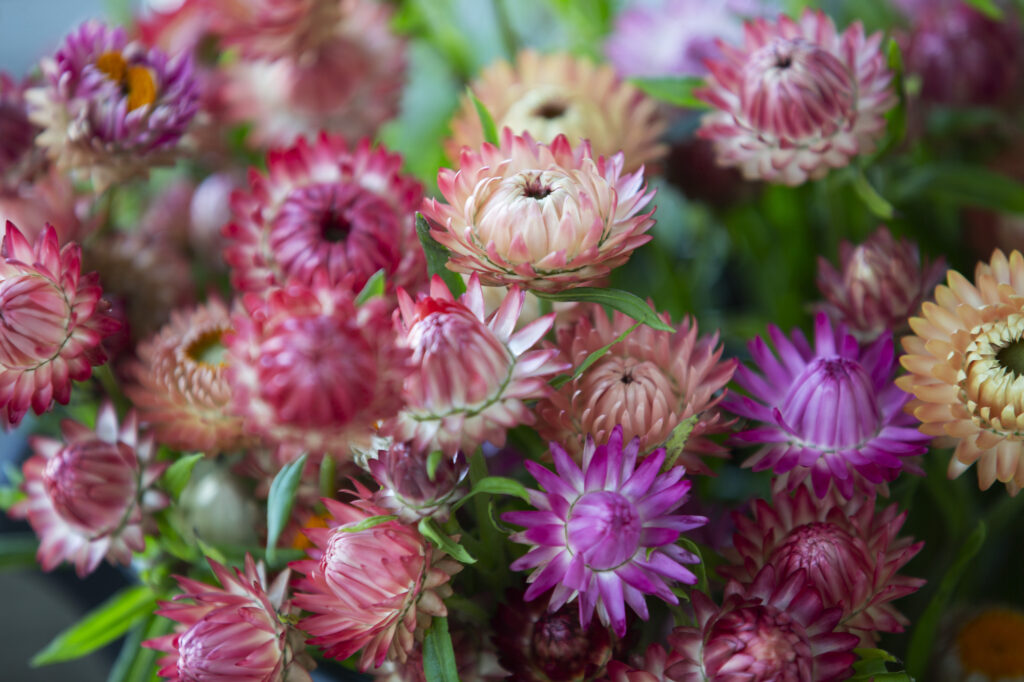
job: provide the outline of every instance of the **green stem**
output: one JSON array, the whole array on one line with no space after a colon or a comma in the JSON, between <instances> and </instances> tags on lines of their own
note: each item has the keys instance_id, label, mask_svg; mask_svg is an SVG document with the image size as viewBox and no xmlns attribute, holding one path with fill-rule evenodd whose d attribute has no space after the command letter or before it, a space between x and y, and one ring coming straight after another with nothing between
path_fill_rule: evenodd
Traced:
<instances>
[{"instance_id":1,"label":"green stem","mask_svg":"<svg viewBox=\"0 0 1024 682\"><path fill-rule=\"evenodd\" d=\"M118 413L123 415L131 406L120 387L110 368L109 364L105 364L93 369L93 375L100 385L106 395L113 403Z\"/></svg>"},{"instance_id":2,"label":"green stem","mask_svg":"<svg viewBox=\"0 0 1024 682\"><path fill-rule=\"evenodd\" d=\"M853 186L858 195L872 213L882 220L891 220L895 212L893 207L870 183L864 173L863 169L855 168L853 176Z\"/></svg>"}]
</instances>

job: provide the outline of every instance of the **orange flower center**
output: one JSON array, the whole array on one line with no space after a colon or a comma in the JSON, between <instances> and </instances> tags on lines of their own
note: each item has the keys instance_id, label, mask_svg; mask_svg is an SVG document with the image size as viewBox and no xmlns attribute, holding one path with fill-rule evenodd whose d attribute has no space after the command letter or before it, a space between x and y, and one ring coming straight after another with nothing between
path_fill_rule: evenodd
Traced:
<instances>
[{"instance_id":1,"label":"orange flower center","mask_svg":"<svg viewBox=\"0 0 1024 682\"><path fill-rule=\"evenodd\" d=\"M968 673L979 673L991 679L1000 679L1024 675L1024 614L1010 609L992 608L983 612L965 624L957 634L957 645L962 665Z\"/></svg>"},{"instance_id":2,"label":"orange flower center","mask_svg":"<svg viewBox=\"0 0 1024 682\"><path fill-rule=\"evenodd\" d=\"M303 524L303 529L324 528L328 527L327 519L330 518L330 513L326 511L320 514L310 514ZM291 545L293 549L304 550L309 549L314 544L308 539L304 533L300 532L295 535L292 541Z\"/></svg>"},{"instance_id":3,"label":"orange flower center","mask_svg":"<svg viewBox=\"0 0 1024 682\"><path fill-rule=\"evenodd\" d=\"M157 93L155 80L150 69L144 66L128 64L121 53L112 51L103 53L96 59L95 66L111 80L120 85L123 93L128 97L128 110L131 111L155 102Z\"/></svg>"},{"instance_id":4,"label":"orange flower center","mask_svg":"<svg viewBox=\"0 0 1024 682\"><path fill-rule=\"evenodd\" d=\"M226 349L222 341L224 329L217 328L205 331L197 336L192 342L187 345L185 352L188 358L199 364L215 368L224 366L226 362Z\"/></svg>"}]
</instances>

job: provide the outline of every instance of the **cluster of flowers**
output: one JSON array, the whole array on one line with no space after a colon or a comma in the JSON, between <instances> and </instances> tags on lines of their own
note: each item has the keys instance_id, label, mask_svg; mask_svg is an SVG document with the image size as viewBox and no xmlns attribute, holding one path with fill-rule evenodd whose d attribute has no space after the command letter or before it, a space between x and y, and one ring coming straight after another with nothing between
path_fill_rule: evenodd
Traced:
<instances>
[{"instance_id":1,"label":"cluster of flowers","mask_svg":"<svg viewBox=\"0 0 1024 682\"><path fill-rule=\"evenodd\" d=\"M879 34L866 35L859 22L842 31L821 11L767 19L756 3L677 2L624 14L607 50L620 71L580 58L527 51L483 71L456 113L434 199L403 168L403 158L371 140L397 109L406 58L384 5L368 0L186 0L175 10L142 17L128 30L89 21L73 31L33 79L0 78L0 216L6 220L0 267L0 413L9 427L71 401L71 388L109 360L94 428L64 419L60 438L33 437L14 517L27 519L40 538L38 561L45 571L69 561L83 577L104 561L127 564L167 531L168 508L181 503L162 477L182 453L202 452L265 499L282 469L299 467L294 503L274 546L303 553L272 581L250 553L238 569L210 559L213 576L167 553L181 590L157 611L178 624L174 632L143 643L164 653L158 674L170 680L309 681L314 658L348 660L386 680L426 680L424 638L434 619L447 617L461 680L843 681L853 675L854 652L909 624L892 604L925 582L899 573L924 545L899 534L907 513L878 499L903 472L916 473L933 436L955 442L950 477L975 467L982 490L1000 481L1016 496L1024 475L1024 255L997 251L973 279L921 258L916 245L881 228L860 245L842 244L838 268L822 258L812 339L773 326L749 343L750 366L724 357L717 333L700 335L696 319L654 314L645 326L618 309L611 316L585 296L652 238L655 193L645 183L665 157L670 112L619 75L707 74L696 95L712 107L699 126L718 163L750 179L795 186L821 177L876 149L898 97ZM688 499L695 477L713 476L732 446L757 448L742 466L772 473L772 494L733 516L734 531L720 538ZM167 186L132 231L118 230L105 197L183 157L206 177ZM517 504L475 487L505 511L460 529L461 503L489 469L538 484ZM650 51L633 54L653 27L690 34L684 59L660 65ZM241 180L226 132L241 122L265 166ZM493 579L477 575L464 548L497 534ZM724 593L714 600L696 541L723 554ZM966 79L935 97L998 98L1005 84ZM670 611L676 622L638 656L635 619L664 619ZM194 263L230 280L230 287L195 304ZM523 425L549 443L548 468L508 435ZM518 571L529 575L504 597L466 594L461 585L511 586ZM436 254L448 255L443 277L427 268ZM250 518L251 535L266 541L270 531ZM937 10L920 31L943 31ZM924 37L907 35L908 58ZM520 528L503 538L500 521Z\"/></svg>"}]
</instances>

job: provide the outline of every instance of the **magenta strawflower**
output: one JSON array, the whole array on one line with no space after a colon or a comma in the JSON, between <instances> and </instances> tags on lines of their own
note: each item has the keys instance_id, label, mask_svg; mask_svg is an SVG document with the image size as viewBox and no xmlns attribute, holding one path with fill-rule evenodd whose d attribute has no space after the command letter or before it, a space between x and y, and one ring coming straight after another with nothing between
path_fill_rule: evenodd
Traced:
<instances>
[{"instance_id":1,"label":"magenta strawflower","mask_svg":"<svg viewBox=\"0 0 1024 682\"><path fill-rule=\"evenodd\" d=\"M466 492L459 487L469 472L467 459L460 450L453 455L437 451L430 452L416 448L409 443L393 441L387 449L380 449L375 456L369 459L365 467L381 487L374 495L374 502L396 514L406 523L415 523L424 518L436 518L442 521L447 520L450 512L450 505L458 500Z\"/></svg>"},{"instance_id":2,"label":"magenta strawflower","mask_svg":"<svg viewBox=\"0 0 1024 682\"><path fill-rule=\"evenodd\" d=\"M152 437L138 438L136 416L130 412L120 426L113 407L108 401L100 407L94 430L72 420L64 420L61 425L63 441L42 437L29 439L34 455L25 462L22 488L28 498L12 506L9 513L13 518L26 518L40 539L37 559L44 571L52 570L63 561L72 562L80 578L90 574L105 557L112 563L128 564L134 552L142 552L145 547L143 524L146 514L168 505L167 496L149 489L166 468L168 463L153 463L154 450Z\"/></svg>"},{"instance_id":3,"label":"magenta strawflower","mask_svg":"<svg viewBox=\"0 0 1024 682\"><path fill-rule=\"evenodd\" d=\"M601 622L623 637L626 627L625 603L644 619L649 617L644 595L651 594L671 604L679 603L666 580L695 585L697 577L681 564L699 562L699 558L676 544L682 532L701 526L708 520L703 517L670 514L685 502L691 483L682 479L685 469L679 466L659 475L666 454L662 448L650 454L637 468L638 438L623 447L622 428L615 428L606 445L597 446L588 438L581 469L558 443L550 443L557 474L529 460L524 464L545 491L530 490L530 500L534 510L505 513L502 519L527 528L510 536L513 541L533 546L528 553L511 564L511 570L537 569L530 575L525 600L532 600L554 587L548 607L553 610L578 597L580 622L585 628L597 610Z\"/></svg>"},{"instance_id":4,"label":"magenta strawflower","mask_svg":"<svg viewBox=\"0 0 1024 682\"><path fill-rule=\"evenodd\" d=\"M175 576L184 594L177 595L172 602L162 602L156 613L178 623L176 632L145 641L142 645L167 653L159 661L161 677L177 682L308 682L312 679L307 671L313 667L313 660L305 654L302 633L287 623L292 609L286 597L290 572L286 569L269 585L263 564L255 563L247 552L244 573L236 568L232 570L210 559L210 566L222 587L218 587L180 576Z\"/></svg>"},{"instance_id":5,"label":"magenta strawflower","mask_svg":"<svg viewBox=\"0 0 1024 682\"><path fill-rule=\"evenodd\" d=\"M859 21L839 34L832 20L821 11L805 10L799 21L781 15L775 23L761 18L746 24L741 48L719 43L723 58L706 63L711 72L707 86L694 93L717 109L704 117L699 134L715 142L718 163L740 168L746 178L795 185L824 176L830 169L846 166L854 156L870 152L885 130L884 114L897 102L890 86L892 77L880 48L881 32L866 37Z\"/></svg>"},{"instance_id":6,"label":"magenta strawflower","mask_svg":"<svg viewBox=\"0 0 1024 682\"><path fill-rule=\"evenodd\" d=\"M852 497L855 486L867 489L892 480L904 469L917 469L907 458L924 453L928 438L914 428L916 421L902 410L911 397L893 383L895 360L891 335L885 335L863 347L841 327L833 328L824 312L815 316L815 343L813 349L798 328L787 338L773 324L768 331L776 350L774 354L760 336L750 342L749 349L760 374L744 366L737 369L735 380L751 397L731 395L722 403L726 410L761 424L736 434L733 441L743 444L763 444L760 450L743 464L757 471L772 469L776 475L775 489L792 489L809 478L816 495L822 499L832 483L847 498Z\"/></svg>"}]
</instances>

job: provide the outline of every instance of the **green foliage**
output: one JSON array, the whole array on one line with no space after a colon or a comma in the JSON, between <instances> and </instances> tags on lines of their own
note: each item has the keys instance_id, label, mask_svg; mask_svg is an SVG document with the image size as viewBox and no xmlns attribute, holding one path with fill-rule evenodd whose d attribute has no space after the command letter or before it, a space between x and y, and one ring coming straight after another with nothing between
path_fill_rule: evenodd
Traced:
<instances>
[{"instance_id":1,"label":"green foliage","mask_svg":"<svg viewBox=\"0 0 1024 682\"><path fill-rule=\"evenodd\" d=\"M673 430L663 445L666 450L666 458L662 469L666 471L672 467L684 449L686 444L693 429L696 425L699 419L699 415L695 414L690 417L680 422Z\"/></svg>"},{"instance_id":2,"label":"green foliage","mask_svg":"<svg viewBox=\"0 0 1024 682\"><path fill-rule=\"evenodd\" d=\"M420 520L418 525L418 529L422 535L432 542L436 546L457 560L463 563L470 564L476 563L476 559L468 553L468 551L444 532L438 525L436 521L430 518L425 518Z\"/></svg>"},{"instance_id":3,"label":"green foliage","mask_svg":"<svg viewBox=\"0 0 1024 682\"><path fill-rule=\"evenodd\" d=\"M653 77L651 78L635 78L630 81L640 89L653 98L666 103L683 108L699 110L711 109L711 105L694 96L693 91L704 84L704 79L697 77Z\"/></svg>"},{"instance_id":4,"label":"green foliage","mask_svg":"<svg viewBox=\"0 0 1024 682\"><path fill-rule=\"evenodd\" d=\"M278 473L272 481L267 500L267 556L272 560L275 554L276 546L282 532L290 517L294 503L296 491L301 480L302 471L309 454L304 454L296 460L284 466Z\"/></svg>"},{"instance_id":5,"label":"green foliage","mask_svg":"<svg viewBox=\"0 0 1024 682\"><path fill-rule=\"evenodd\" d=\"M446 267L449 256L448 250L437 242L431 237L428 223L422 214L416 213L416 228L417 234L426 256L428 271L431 276L439 275L448 287L453 296L458 297L465 292L465 284L460 276Z\"/></svg>"},{"instance_id":6,"label":"green foliage","mask_svg":"<svg viewBox=\"0 0 1024 682\"><path fill-rule=\"evenodd\" d=\"M914 682L912 678L904 671L890 671L888 664L892 663L899 667L900 661L886 651L879 649L860 648L855 650L859 658L858 662L854 664L854 676L849 678L850 682L858 681L867 682L875 681L880 682L884 680L892 682Z\"/></svg>"},{"instance_id":7,"label":"green foliage","mask_svg":"<svg viewBox=\"0 0 1024 682\"><path fill-rule=\"evenodd\" d=\"M529 495L525 486L513 479L497 476L488 476L473 483L470 492L453 506L453 510L460 508L463 504L473 497L481 493L493 495L499 494L517 497L529 503Z\"/></svg>"},{"instance_id":8,"label":"green foliage","mask_svg":"<svg viewBox=\"0 0 1024 682\"><path fill-rule=\"evenodd\" d=\"M426 632L423 645L423 668L427 682L459 682L459 678L453 648L448 628L447 617L434 617Z\"/></svg>"},{"instance_id":9,"label":"green foliage","mask_svg":"<svg viewBox=\"0 0 1024 682\"><path fill-rule=\"evenodd\" d=\"M653 309L639 297L627 291L608 288L578 287L556 292L533 291L538 298L558 302L565 302L569 301L597 303L619 311L633 319L657 330L675 332L674 328L663 321Z\"/></svg>"},{"instance_id":10,"label":"green foliage","mask_svg":"<svg viewBox=\"0 0 1024 682\"><path fill-rule=\"evenodd\" d=\"M187 485L190 479L196 463L204 457L204 453L197 453L182 456L173 463L168 468L164 473L161 481L164 488L171 496L173 499L177 500Z\"/></svg>"},{"instance_id":11,"label":"green foliage","mask_svg":"<svg viewBox=\"0 0 1024 682\"><path fill-rule=\"evenodd\" d=\"M385 271L382 267L372 275L357 296L355 300L357 305L361 305L371 299L381 297L385 294L386 280L386 275Z\"/></svg>"},{"instance_id":12,"label":"green foliage","mask_svg":"<svg viewBox=\"0 0 1024 682\"><path fill-rule=\"evenodd\" d=\"M557 389L569 382L577 378L602 357L609 352L612 347L622 341L640 326L643 322L637 322L628 328L608 344L590 353L578 367L574 370L572 374L565 375L561 375L552 379L549 383L553 388Z\"/></svg>"},{"instance_id":13,"label":"green foliage","mask_svg":"<svg viewBox=\"0 0 1024 682\"><path fill-rule=\"evenodd\" d=\"M467 96L473 104L481 124L484 140L486 142L495 145L499 145L499 134L494 120L491 114L486 107L476 96L472 89L467 87L466 92Z\"/></svg>"},{"instance_id":14,"label":"green foliage","mask_svg":"<svg viewBox=\"0 0 1024 682\"><path fill-rule=\"evenodd\" d=\"M39 542L33 533L23 533L21 534L6 534L0 535L0 570L15 569L25 569L35 567L36 563L36 554Z\"/></svg>"}]
</instances>

